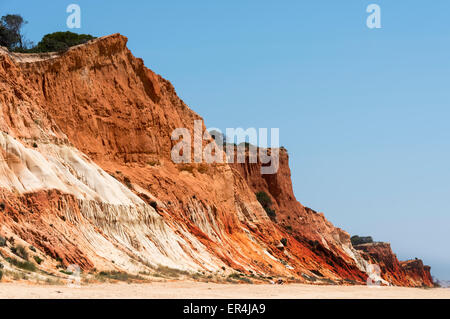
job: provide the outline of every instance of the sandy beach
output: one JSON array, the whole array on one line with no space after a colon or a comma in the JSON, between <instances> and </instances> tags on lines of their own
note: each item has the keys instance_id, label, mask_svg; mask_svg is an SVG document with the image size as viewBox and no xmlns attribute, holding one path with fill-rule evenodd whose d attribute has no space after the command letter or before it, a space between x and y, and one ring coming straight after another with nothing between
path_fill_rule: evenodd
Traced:
<instances>
[{"instance_id":1,"label":"sandy beach","mask_svg":"<svg viewBox=\"0 0 450 319\"><path fill-rule=\"evenodd\" d=\"M21 283L0 283L0 299L9 299L34 298L40 299L57 298L83 299L92 298L106 299L110 298L117 299L215 299L221 298L226 299L248 299L252 298L273 299L366 299L397 299L401 298L414 299L418 298L431 299L450 299L450 289L442 288L425 289L419 288L386 287L350 286L318 286L298 284L278 285L269 285L265 284L257 285L241 284L237 285L191 282L156 282L141 284L128 284L124 283L87 285L76 288L66 286L36 285Z\"/></svg>"}]
</instances>

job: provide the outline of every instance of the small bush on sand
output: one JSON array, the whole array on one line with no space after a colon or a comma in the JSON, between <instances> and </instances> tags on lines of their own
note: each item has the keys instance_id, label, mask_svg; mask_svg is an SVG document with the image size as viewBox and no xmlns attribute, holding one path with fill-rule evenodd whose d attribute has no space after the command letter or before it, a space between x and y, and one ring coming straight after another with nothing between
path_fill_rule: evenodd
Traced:
<instances>
[{"instance_id":1,"label":"small bush on sand","mask_svg":"<svg viewBox=\"0 0 450 319\"><path fill-rule=\"evenodd\" d=\"M125 272L115 271L100 271L96 278L100 280L100 281L104 281L107 279L129 282L133 280L144 280L141 276L129 274Z\"/></svg>"},{"instance_id":2,"label":"small bush on sand","mask_svg":"<svg viewBox=\"0 0 450 319\"><path fill-rule=\"evenodd\" d=\"M181 275L187 275L190 273L188 272L183 270L172 268L166 266L162 266L160 265L156 270L157 273L164 276L171 277L178 277Z\"/></svg>"},{"instance_id":3,"label":"small bush on sand","mask_svg":"<svg viewBox=\"0 0 450 319\"><path fill-rule=\"evenodd\" d=\"M38 256L33 256L33 258L38 265L40 265L41 264L43 260Z\"/></svg>"},{"instance_id":4,"label":"small bush on sand","mask_svg":"<svg viewBox=\"0 0 450 319\"><path fill-rule=\"evenodd\" d=\"M11 250L11 252L25 260L28 260L28 252L27 252L25 247L21 245L17 245L16 247L12 247Z\"/></svg>"},{"instance_id":5,"label":"small bush on sand","mask_svg":"<svg viewBox=\"0 0 450 319\"><path fill-rule=\"evenodd\" d=\"M26 261L22 262L14 258L9 258L9 257L5 259L12 265L24 270L32 271L33 272L37 270L36 266L32 263L28 261Z\"/></svg>"}]
</instances>

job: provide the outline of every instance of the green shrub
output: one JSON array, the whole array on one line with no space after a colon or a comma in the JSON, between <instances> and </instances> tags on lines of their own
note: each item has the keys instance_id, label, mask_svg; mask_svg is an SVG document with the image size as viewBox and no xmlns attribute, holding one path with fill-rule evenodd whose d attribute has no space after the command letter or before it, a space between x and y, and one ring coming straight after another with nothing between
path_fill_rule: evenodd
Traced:
<instances>
[{"instance_id":1,"label":"green shrub","mask_svg":"<svg viewBox=\"0 0 450 319\"><path fill-rule=\"evenodd\" d=\"M129 189L133 189L133 187L130 179L126 176L124 178L124 182Z\"/></svg>"},{"instance_id":2,"label":"green shrub","mask_svg":"<svg viewBox=\"0 0 450 319\"><path fill-rule=\"evenodd\" d=\"M275 210L272 209L272 203L271 199L267 193L263 191L259 191L261 192L257 192L256 195L258 201L264 209L269 217L274 221L276 220L276 215Z\"/></svg>"},{"instance_id":3,"label":"green shrub","mask_svg":"<svg viewBox=\"0 0 450 319\"><path fill-rule=\"evenodd\" d=\"M143 280L141 276L129 274L125 272L115 271L102 271L96 276L101 280L110 279L120 281Z\"/></svg>"},{"instance_id":4,"label":"green shrub","mask_svg":"<svg viewBox=\"0 0 450 319\"><path fill-rule=\"evenodd\" d=\"M263 208L270 207L272 204L272 202L269 196L266 192L262 191L258 192L257 191L256 196L258 201L261 205Z\"/></svg>"},{"instance_id":5,"label":"green shrub","mask_svg":"<svg viewBox=\"0 0 450 319\"><path fill-rule=\"evenodd\" d=\"M0 236L0 247L4 247L6 246L6 242L7 242L6 238Z\"/></svg>"},{"instance_id":6,"label":"green shrub","mask_svg":"<svg viewBox=\"0 0 450 319\"><path fill-rule=\"evenodd\" d=\"M233 273L229 275L228 278L233 279L241 279L241 275L238 273Z\"/></svg>"},{"instance_id":7,"label":"green shrub","mask_svg":"<svg viewBox=\"0 0 450 319\"><path fill-rule=\"evenodd\" d=\"M0 270L0 282L2 279L3 275L3 271Z\"/></svg>"},{"instance_id":8,"label":"green shrub","mask_svg":"<svg viewBox=\"0 0 450 319\"><path fill-rule=\"evenodd\" d=\"M188 272L183 270L172 268L165 266L161 266L160 264L156 270L157 273L164 276L173 277L178 277L181 275L187 275L190 273Z\"/></svg>"},{"instance_id":9,"label":"green shrub","mask_svg":"<svg viewBox=\"0 0 450 319\"><path fill-rule=\"evenodd\" d=\"M65 51L71 47L77 45L85 43L95 38L94 36L86 34L79 34L68 31L66 32L55 32L50 34L46 34L38 44L34 47L26 51L31 53L50 52L60 52Z\"/></svg>"},{"instance_id":10,"label":"green shrub","mask_svg":"<svg viewBox=\"0 0 450 319\"><path fill-rule=\"evenodd\" d=\"M38 256L33 256L33 258L38 265L40 265L41 264L43 260Z\"/></svg>"},{"instance_id":11,"label":"green shrub","mask_svg":"<svg viewBox=\"0 0 450 319\"><path fill-rule=\"evenodd\" d=\"M287 246L287 239L286 238L283 238L279 241L284 245L282 246Z\"/></svg>"},{"instance_id":12,"label":"green shrub","mask_svg":"<svg viewBox=\"0 0 450 319\"><path fill-rule=\"evenodd\" d=\"M373 238L371 236L363 237L361 237L356 235L351 237L351 242L353 246L360 245L360 244L373 243Z\"/></svg>"},{"instance_id":13,"label":"green shrub","mask_svg":"<svg viewBox=\"0 0 450 319\"><path fill-rule=\"evenodd\" d=\"M265 209L268 216L273 220L277 219L276 218L276 214L275 210L268 208Z\"/></svg>"},{"instance_id":14,"label":"green shrub","mask_svg":"<svg viewBox=\"0 0 450 319\"><path fill-rule=\"evenodd\" d=\"M240 280L248 284L253 284L253 281L252 280L248 278L242 277Z\"/></svg>"},{"instance_id":15,"label":"green shrub","mask_svg":"<svg viewBox=\"0 0 450 319\"><path fill-rule=\"evenodd\" d=\"M36 266L32 263L28 261L26 261L22 262L14 258L11 258L9 257L5 259L12 265L17 267L18 268L30 271L36 271Z\"/></svg>"},{"instance_id":16,"label":"green shrub","mask_svg":"<svg viewBox=\"0 0 450 319\"><path fill-rule=\"evenodd\" d=\"M22 258L23 259L28 260L28 252L27 252L25 247L21 245L17 245L16 247L12 247L11 250L14 254Z\"/></svg>"},{"instance_id":17,"label":"green shrub","mask_svg":"<svg viewBox=\"0 0 450 319\"><path fill-rule=\"evenodd\" d=\"M155 201L151 201L150 204L150 206L156 210L157 208L157 202Z\"/></svg>"}]
</instances>

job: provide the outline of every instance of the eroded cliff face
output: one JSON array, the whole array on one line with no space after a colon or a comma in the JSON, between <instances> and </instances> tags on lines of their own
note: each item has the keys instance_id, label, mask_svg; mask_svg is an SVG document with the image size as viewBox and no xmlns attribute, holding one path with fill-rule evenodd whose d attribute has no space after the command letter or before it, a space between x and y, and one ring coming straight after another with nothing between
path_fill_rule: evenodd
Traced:
<instances>
[{"instance_id":1,"label":"eroded cliff face","mask_svg":"<svg viewBox=\"0 0 450 319\"><path fill-rule=\"evenodd\" d=\"M272 198L272 207L276 214L273 222L282 228L292 237L298 241L309 244L310 248L338 273L345 277L356 268L373 276L375 282L378 278L385 285L409 286L414 287L424 286L433 287L429 266L423 266L422 261L412 262L413 261L400 262L392 251L389 243L382 243L378 242L353 246L348 233L341 229L333 226L325 217L323 213L319 213L300 204L294 196L292 186L288 152L282 148L279 154L279 169L276 174L268 175L260 175L261 162L251 163L248 159L242 164L231 164L237 174L243 176L254 193L265 191ZM371 265L379 265L381 271L380 276L372 271Z\"/></svg>"},{"instance_id":2,"label":"eroded cliff face","mask_svg":"<svg viewBox=\"0 0 450 319\"><path fill-rule=\"evenodd\" d=\"M50 272L58 265L78 264L82 269L137 271L146 271L161 265L185 270L227 273L239 271L264 277L279 276L305 282L365 283L367 266L370 261L351 245L349 235L327 221L323 215L301 205L293 195L287 151L280 151L280 168L277 174L261 175L260 164L174 164L169 153L176 142L170 138L174 128L186 128L194 135L194 120L203 120L179 99L170 83L144 66L143 61L134 57L126 46L127 39L116 33L73 48L63 54L23 55L0 50L0 199L0 236L14 239L18 243L36 248L36 254L45 260L38 266ZM392 283L400 285L423 285L420 278L427 275L416 271L416 267L403 266L393 269ZM271 220L254 195L259 191L265 191L272 197L277 215L276 220ZM13 257L11 251L2 247L2 258ZM412 268L416 281L405 280Z\"/></svg>"},{"instance_id":3,"label":"eroded cliff face","mask_svg":"<svg viewBox=\"0 0 450 319\"><path fill-rule=\"evenodd\" d=\"M399 261L393 252L389 243L379 242L375 242L373 243L368 243L355 246L356 249L361 251L362 257L372 264L375 264L379 265L381 272L380 274L383 279L392 284L397 285L403 285L417 287L423 286L428 287L433 287L433 282L430 271L430 267L424 266L422 261L420 260Z\"/></svg>"}]
</instances>

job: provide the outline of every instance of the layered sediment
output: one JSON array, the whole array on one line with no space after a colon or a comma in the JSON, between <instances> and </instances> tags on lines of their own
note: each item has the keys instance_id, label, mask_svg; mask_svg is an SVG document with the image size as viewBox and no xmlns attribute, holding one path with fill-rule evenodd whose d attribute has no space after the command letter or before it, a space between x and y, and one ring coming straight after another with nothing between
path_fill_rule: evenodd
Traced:
<instances>
[{"instance_id":1,"label":"layered sediment","mask_svg":"<svg viewBox=\"0 0 450 319\"><path fill-rule=\"evenodd\" d=\"M324 215L302 205L296 199L293 192L287 150L280 149L279 168L276 174L261 174L261 163L198 163L176 164L171 160L171 151L176 142L170 138L174 128L186 128L194 136L194 121L202 119L179 98L170 82L145 67L142 60L134 57L126 46L127 38L116 33L72 48L65 53L37 54L13 54L0 49L0 235L26 246L32 245L43 262L36 266L51 273L56 267L77 264L84 270L113 270L137 272L164 266L190 271L231 273L236 271L267 277L282 277L310 283L364 284L367 279L367 266L375 262L383 269L382 276L389 284L407 286L433 286L428 267L413 262L400 263L386 247L373 248L353 247L348 233L332 225ZM271 199L276 216L269 216L254 194L258 192L266 192ZM0 247L3 260L12 254L6 247Z\"/></svg>"}]
</instances>

